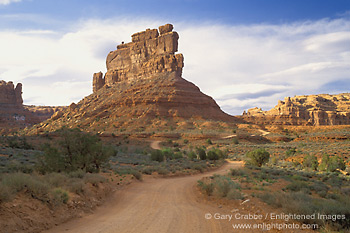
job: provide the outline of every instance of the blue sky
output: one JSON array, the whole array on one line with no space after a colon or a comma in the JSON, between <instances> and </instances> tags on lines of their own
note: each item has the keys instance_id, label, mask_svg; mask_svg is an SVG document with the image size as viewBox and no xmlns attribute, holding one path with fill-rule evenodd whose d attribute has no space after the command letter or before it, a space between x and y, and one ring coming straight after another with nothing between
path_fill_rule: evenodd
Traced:
<instances>
[{"instance_id":1,"label":"blue sky","mask_svg":"<svg viewBox=\"0 0 350 233\"><path fill-rule=\"evenodd\" d=\"M305 94L349 92L350 76L350 0L245 0L217 1L181 0L126 1L98 0L75 1L27 0L0 0L0 79L23 83L23 95L25 104L56 105L68 105L91 93L91 79L94 72L105 71L105 56L122 41L129 41L132 33L171 22L180 35L179 52L184 54L185 59L184 78L193 82L204 92L214 97L223 110L232 114L241 114L245 109L257 106L267 110L277 104L277 100L289 96Z\"/></svg>"}]
</instances>

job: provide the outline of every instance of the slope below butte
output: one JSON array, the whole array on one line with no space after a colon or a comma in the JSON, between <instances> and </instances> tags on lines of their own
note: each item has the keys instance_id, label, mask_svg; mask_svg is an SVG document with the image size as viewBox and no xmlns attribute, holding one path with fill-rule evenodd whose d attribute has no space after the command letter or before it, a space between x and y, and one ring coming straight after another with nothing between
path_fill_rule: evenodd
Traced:
<instances>
[{"instance_id":1,"label":"slope below butte","mask_svg":"<svg viewBox=\"0 0 350 233\"><path fill-rule=\"evenodd\" d=\"M108 132L122 131L127 128L130 131L154 132L156 130L169 130L169 126L174 128L170 129L175 132L181 121L189 121L206 120L228 122L234 123L236 118L224 113L212 98L204 94L192 83L180 77L178 73L174 72L166 72L154 75L152 78L144 79L121 81L111 86L105 86L96 92L82 99L79 103L70 105L66 110L54 114L52 118L36 126L28 131L33 133L57 130L63 126L72 127L78 127L87 131ZM190 128L194 125L192 121Z\"/></svg>"}]
</instances>

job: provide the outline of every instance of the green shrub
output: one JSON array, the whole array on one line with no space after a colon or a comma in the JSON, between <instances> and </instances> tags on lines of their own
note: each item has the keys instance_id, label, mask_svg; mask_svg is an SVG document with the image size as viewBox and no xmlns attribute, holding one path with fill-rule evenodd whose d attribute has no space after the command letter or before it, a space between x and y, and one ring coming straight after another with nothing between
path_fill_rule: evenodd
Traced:
<instances>
[{"instance_id":1,"label":"green shrub","mask_svg":"<svg viewBox=\"0 0 350 233\"><path fill-rule=\"evenodd\" d=\"M68 176L71 178L84 178L85 174L86 174L85 172L81 170L76 170L78 171L75 171L68 173Z\"/></svg>"},{"instance_id":2,"label":"green shrub","mask_svg":"<svg viewBox=\"0 0 350 233\"><path fill-rule=\"evenodd\" d=\"M206 160L207 158L207 156L205 150L203 148L197 147L196 150L198 155L201 160Z\"/></svg>"},{"instance_id":3,"label":"green shrub","mask_svg":"<svg viewBox=\"0 0 350 233\"><path fill-rule=\"evenodd\" d=\"M207 158L210 160L218 160L219 159L219 155L213 150L210 150L207 154Z\"/></svg>"},{"instance_id":4,"label":"green shrub","mask_svg":"<svg viewBox=\"0 0 350 233\"><path fill-rule=\"evenodd\" d=\"M54 203L55 204L60 204L62 203L67 204L69 199L69 195L67 191L61 188L56 188L51 191L51 199Z\"/></svg>"},{"instance_id":5,"label":"green shrub","mask_svg":"<svg viewBox=\"0 0 350 233\"><path fill-rule=\"evenodd\" d=\"M287 213L294 214L310 215L315 214L327 215L331 216L340 215L344 215L346 219L341 219L331 220L333 219L323 220L318 218L306 220L302 219L300 221L304 223L318 224L320 226L327 226L330 230L338 232L347 232L350 228L350 202L348 197L340 196L333 200L322 199L318 198L314 198L306 194L301 192L285 193L275 192L277 193L266 193L259 195L259 198L268 204L276 208L280 208Z\"/></svg>"},{"instance_id":6,"label":"green shrub","mask_svg":"<svg viewBox=\"0 0 350 233\"><path fill-rule=\"evenodd\" d=\"M192 160L197 159L197 155L194 151L190 151L187 156L188 156L188 158Z\"/></svg>"},{"instance_id":7,"label":"green shrub","mask_svg":"<svg viewBox=\"0 0 350 233\"><path fill-rule=\"evenodd\" d=\"M163 151L157 150L153 150L151 153L151 160L161 162L165 161L164 160L164 156L162 152Z\"/></svg>"},{"instance_id":8,"label":"green shrub","mask_svg":"<svg viewBox=\"0 0 350 233\"><path fill-rule=\"evenodd\" d=\"M255 166L261 167L261 166L269 161L270 156L269 152L268 152L264 149L256 149L256 150L248 152L246 155L246 156L248 159L248 163Z\"/></svg>"},{"instance_id":9,"label":"green shrub","mask_svg":"<svg viewBox=\"0 0 350 233\"><path fill-rule=\"evenodd\" d=\"M151 175L155 170L155 169L151 167L147 167L143 169L142 172L144 174Z\"/></svg>"},{"instance_id":10,"label":"green shrub","mask_svg":"<svg viewBox=\"0 0 350 233\"><path fill-rule=\"evenodd\" d=\"M242 200L244 197L240 191L236 189L230 189L232 190L228 190L230 191L228 192L226 197L231 200L238 200L236 199Z\"/></svg>"},{"instance_id":11,"label":"green shrub","mask_svg":"<svg viewBox=\"0 0 350 233\"><path fill-rule=\"evenodd\" d=\"M300 190L306 189L308 188L308 184L306 182L300 181L293 181L293 182L287 185L286 188L288 190L295 192L302 191Z\"/></svg>"},{"instance_id":12,"label":"green shrub","mask_svg":"<svg viewBox=\"0 0 350 233\"><path fill-rule=\"evenodd\" d=\"M99 183L103 183L106 182L106 178L98 174L95 174L87 173L84 178L85 183L90 183L95 186L99 184Z\"/></svg>"},{"instance_id":13,"label":"green shrub","mask_svg":"<svg viewBox=\"0 0 350 233\"><path fill-rule=\"evenodd\" d=\"M14 190L13 190L8 186L1 183L0 184L0 203L7 202L7 201L11 201L15 196Z\"/></svg>"},{"instance_id":14,"label":"green shrub","mask_svg":"<svg viewBox=\"0 0 350 233\"><path fill-rule=\"evenodd\" d=\"M212 139L208 139L206 140L207 144L212 145L213 144L211 140Z\"/></svg>"},{"instance_id":15,"label":"green shrub","mask_svg":"<svg viewBox=\"0 0 350 233\"><path fill-rule=\"evenodd\" d=\"M288 149L286 152L286 157L290 157L294 156L297 151L296 152L296 148L290 148L292 149Z\"/></svg>"},{"instance_id":16,"label":"green shrub","mask_svg":"<svg viewBox=\"0 0 350 233\"><path fill-rule=\"evenodd\" d=\"M200 180L198 180L198 185L202 190L203 191L204 191L207 196L211 196L213 194L214 188L214 184L209 182L204 182Z\"/></svg>"},{"instance_id":17,"label":"green shrub","mask_svg":"<svg viewBox=\"0 0 350 233\"><path fill-rule=\"evenodd\" d=\"M227 196L231 189L236 189L240 188L239 184L238 184L233 181L228 177L219 175L215 175L213 181L212 181L214 185L215 189L214 193L215 192L219 197L227 197Z\"/></svg>"},{"instance_id":18,"label":"green shrub","mask_svg":"<svg viewBox=\"0 0 350 233\"><path fill-rule=\"evenodd\" d=\"M181 152L177 152L175 153L174 154L174 159L182 159L183 158L183 154Z\"/></svg>"},{"instance_id":19,"label":"green shrub","mask_svg":"<svg viewBox=\"0 0 350 233\"><path fill-rule=\"evenodd\" d=\"M238 143L239 145L239 141L237 137L234 137L232 140L233 144L237 145Z\"/></svg>"},{"instance_id":20,"label":"green shrub","mask_svg":"<svg viewBox=\"0 0 350 233\"><path fill-rule=\"evenodd\" d=\"M318 167L319 164L318 161L317 157L314 155L309 155L305 156L303 161L302 164L304 168L309 168L316 171Z\"/></svg>"},{"instance_id":21,"label":"green shrub","mask_svg":"<svg viewBox=\"0 0 350 233\"><path fill-rule=\"evenodd\" d=\"M169 174L169 170L168 170L164 168L159 168L157 171L158 174L161 175L165 175Z\"/></svg>"},{"instance_id":22,"label":"green shrub","mask_svg":"<svg viewBox=\"0 0 350 233\"><path fill-rule=\"evenodd\" d=\"M142 174L138 171L134 170L135 171L132 171L133 178L134 177L138 180L142 180Z\"/></svg>"},{"instance_id":23,"label":"green shrub","mask_svg":"<svg viewBox=\"0 0 350 233\"><path fill-rule=\"evenodd\" d=\"M63 186L67 183L68 177L60 173L50 173L45 175L45 181L49 184L54 187L58 187Z\"/></svg>"},{"instance_id":24,"label":"green shrub","mask_svg":"<svg viewBox=\"0 0 350 233\"><path fill-rule=\"evenodd\" d=\"M321 163L319 167L320 170L323 171L334 172L338 169L343 170L345 170L345 163L343 159L341 157L337 156L329 156L328 154L324 154L326 155L323 155Z\"/></svg>"},{"instance_id":25,"label":"green shrub","mask_svg":"<svg viewBox=\"0 0 350 233\"><path fill-rule=\"evenodd\" d=\"M68 181L70 182L65 185L65 186L69 191L73 193L80 194L84 193L84 186L85 184L83 180L78 178L74 178Z\"/></svg>"}]
</instances>

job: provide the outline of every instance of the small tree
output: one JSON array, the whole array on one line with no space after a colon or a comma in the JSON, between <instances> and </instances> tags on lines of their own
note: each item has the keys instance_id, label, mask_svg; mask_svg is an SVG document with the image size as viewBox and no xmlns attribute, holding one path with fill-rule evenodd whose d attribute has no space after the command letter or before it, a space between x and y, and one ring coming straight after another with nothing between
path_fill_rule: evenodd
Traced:
<instances>
[{"instance_id":1,"label":"small tree","mask_svg":"<svg viewBox=\"0 0 350 233\"><path fill-rule=\"evenodd\" d=\"M248 159L248 163L252 165L254 165L260 167L264 164L268 162L270 157L269 151L268 153L265 149L256 149L256 150L248 152L246 155L246 156Z\"/></svg>"},{"instance_id":2,"label":"small tree","mask_svg":"<svg viewBox=\"0 0 350 233\"><path fill-rule=\"evenodd\" d=\"M63 129L59 132L62 139L59 142L60 147L54 147L48 144L44 145L44 153L40 156L39 161L40 161L38 170L42 172L69 172L81 169L87 172L99 172L102 164L108 161L108 158L114 154L113 148L105 147L97 136L82 132L78 129Z\"/></svg>"}]
</instances>

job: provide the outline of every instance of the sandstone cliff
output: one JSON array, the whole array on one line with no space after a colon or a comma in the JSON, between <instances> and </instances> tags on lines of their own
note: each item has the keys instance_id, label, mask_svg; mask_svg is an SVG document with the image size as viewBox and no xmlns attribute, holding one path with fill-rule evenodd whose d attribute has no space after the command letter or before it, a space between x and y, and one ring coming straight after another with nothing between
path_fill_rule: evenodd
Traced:
<instances>
[{"instance_id":1,"label":"sandstone cliff","mask_svg":"<svg viewBox=\"0 0 350 233\"><path fill-rule=\"evenodd\" d=\"M104 77L101 72L93 74L93 91L95 92L105 85L110 86L117 82L152 78L153 74L168 72L176 72L177 76L181 76L182 70L184 63L182 54L175 54L178 49L178 41L179 37L177 32L173 32L173 27L171 24L167 24L159 27L159 33L157 29L148 29L145 31L139 32L132 35L132 42L125 44L118 45L116 50L109 53L106 60L107 72Z\"/></svg>"},{"instance_id":2,"label":"sandstone cliff","mask_svg":"<svg viewBox=\"0 0 350 233\"><path fill-rule=\"evenodd\" d=\"M344 94L332 95L325 94L315 95L310 95L296 96L292 98L287 97L282 101L278 101L278 104L272 109L268 111L263 111L259 108L253 108L243 113L243 119L258 124L267 124L290 125L311 125L315 126L324 125L350 125L350 93L342 93Z\"/></svg>"},{"instance_id":3,"label":"sandstone cliff","mask_svg":"<svg viewBox=\"0 0 350 233\"><path fill-rule=\"evenodd\" d=\"M62 109L62 107L52 107L44 106L46 107L27 106L23 105L22 92L22 84L18 83L15 88L13 82L6 82L2 80L0 83L0 132L3 133L9 132L15 130L41 122L51 117L52 114L57 111Z\"/></svg>"},{"instance_id":4,"label":"sandstone cliff","mask_svg":"<svg viewBox=\"0 0 350 233\"><path fill-rule=\"evenodd\" d=\"M86 130L108 132L122 131L126 129L140 131L156 131L162 127L174 129L185 119L206 119L216 121L232 122L235 118L224 113L212 98L202 93L194 84L187 81L181 77L184 64L183 54L176 54L178 47L178 34L173 31L173 26L168 24L155 29L149 29L132 35L132 42L125 44L118 45L116 50L109 53L106 60L107 70L106 75L101 72L93 74L93 94L86 97L76 104L72 104L68 109L54 114L52 118L38 126L37 130L46 131L53 131L63 126L78 127Z\"/></svg>"}]
</instances>

